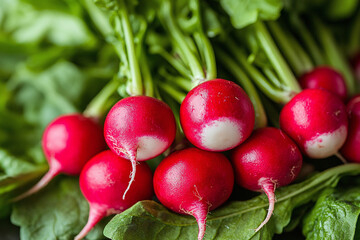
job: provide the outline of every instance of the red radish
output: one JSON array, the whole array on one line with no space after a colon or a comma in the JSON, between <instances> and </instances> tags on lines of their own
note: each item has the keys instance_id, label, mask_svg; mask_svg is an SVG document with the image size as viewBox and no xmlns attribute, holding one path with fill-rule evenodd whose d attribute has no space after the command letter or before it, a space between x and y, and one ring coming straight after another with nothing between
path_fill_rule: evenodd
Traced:
<instances>
[{"instance_id":1,"label":"red radish","mask_svg":"<svg viewBox=\"0 0 360 240\"><path fill-rule=\"evenodd\" d=\"M45 130L42 139L42 148L49 165L49 170L38 183L26 192L14 199L16 201L24 198L38 191L44 187L56 176L61 173L72 175L79 175L83 167L92 157L106 148L106 144L104 140L102 127L91 118L78 114L61 115L50 123Z\"/></svg>"},{"instance_id":2,"label":"red radish","mask_svg":"<svg viewBox=\"0 0 360 240\"><path fill-rule=\"evenodd\" d=\"M349 130L348 135L344 144L341 149L341 153L348 161L360 163L360 149L359 151L360 143L360 95L357 95L350 100L347 105L347 111L349 119Z\"/></svg>"},{"instance_id":3,"label":"red radish","mask_svg":"<svg viewBox=\"0 0 360 240\"><path fill-rule=\"evenodd\" d=\"M104 128L105 139L110 149L118 155L131 161L132 165L132 170L128 187L124 190L123 200L126 194L135 178L137 161L144 161L155 157L163 153L171 144L175 140L176 128L175 118L170 107L160 100L151 97L143 96L131 96L123 99L116 103L109 112L106 118Z\"/></svg>"},{"instance_id":4,"label":"red radish","mask_svg":"<svg viewBox=\"0 0 360 240\"><path fill-rule=\"evenodd\" d=\"M162 204L173 211L178 213L191 215L195 217L199 226L198 240L203 239L205 233L207 212L215 209L225 202L229 198L233 188L234 180L234 176L232 166L226 157L221 153L209 152L195 148L189 148L183 150L177 151L171 154L162 161L156 169L154 175L154 188L156 196Z\"/></svg>"},{"instance_id":5,"label":"red radish","mask_svg":"<svg viewBox=\"0 0 360 240\"><path fill-rule=\"evenodd\" d=\"M320 89L306 89L298 94L284 106L280 114L280 128L284 131L296 142L305 155L311 158L325 158L330 156L336 154L345 141L347 135L348 123L346 111L344 103L337 97L328 91Z\"/></svg>"},{"instance_id":6,"label":"red radish","mask_svg":"<svg viewBox=\"0 0 360 240\"><path fill-rule=\"evenodd\" d=\"M302 162L302 155L296 144L283 132L279 129L268 127L255 130L251 136L242 144L232 151L231 159L234 167L236 182L241 186L252 191L264 191L268 197L269 201L269 207L267 215L265 219L258 227L255 231L260 230L270 219L274 209L275 201L275 189L282 186L287 185L295 179L301 170Z\"/></svg>"},{"instance_id":7,"label":"red radish","mask_svg":"<svg viewBox=\"0 0 360 240\"><path fill-rule=\"evenodd\" d=\"M337 95L345 102L347 98L347 91L345 81L343 76L339 72L332 68L327 66L320 66L303 75L299 80L300 84L303 89L314 88L322 88L327 90Z\"/></svg>"},{"instance_id":8,"label":"red radish","mask_svg":"<svg viewBox=\"0 0 360 240\"><path fill-rule=\"evenodd\" d=\"M146 163L139 163L137 167L137 174L131 188L128 193L125 201L121 197L128 184L128 179L129 175L132 170L132 165L128 160L118 156L109 150L100 153L92 158L85 166L80 175L80 187L83 194L89 203L89 215L88 222L79 234L75 238L75 240L79 240L85 237L88 232L104 217L114 214L120 213L127 209L139 201L144 200L151 199L153 195L152 172Z\"/></svg>"},{"instance_id":9,"label":"red radish","mask_svg":"<svg viewBox=\"0 0 360 240\"><path fill-rule=\"evenodd\" d=\"M211 151L222 151L229 150L237 146L247 139L251 133L254 127L255 115L253 106L249 98L240 86L230 81L219 79L215 79L203 83L191 90L183 101L180 108L180 121L185 135L192 144L201 149Z\"/></svg>"}]
</instances>

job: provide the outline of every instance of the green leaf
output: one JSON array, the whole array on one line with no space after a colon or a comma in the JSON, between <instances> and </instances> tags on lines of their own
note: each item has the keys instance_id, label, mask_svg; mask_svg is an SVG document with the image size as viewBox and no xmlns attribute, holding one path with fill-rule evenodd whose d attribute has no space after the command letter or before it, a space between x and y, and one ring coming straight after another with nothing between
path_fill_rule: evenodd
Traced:
<instances>
[{"instance_id":1,"label":"green leaf","mask_svg":"<svg viewBox=\"0 0 360 240\"><path fill-rule=\"evenodd\" d=\"M326 5L324 5L325 9L325 12L326 16L332 20L339 20L344 19L351 16L356 10L359 5L359 1L357 0L330 0L332 1L328 1Z\"/></svg>"},{"instance_id":2,"label":"green leaf","mask_svg":"<svg viewBox=\"0 0 360 240\"><path fill-rule=\"evenodd\" d=\"M360 186L343 189L344 188L330 188L322 193L316 202L316 204L304 220L303 232L307 239L311 239L315 240L320 239L334 239L350 240L354 239L358 218L360 214Z\"/></svg>"},{"instance_id":3,"label":"green leaf","mask_svg":"<svg viewBox=\"0 0 360 240\"><path fill-rule=\"evenodd\" d=\"M0 3L5 5L5 9L0 11L0 15L4 16L0 20L2 23L2 30L6 33L11 34L11 39L18 43L39 43L43 41L60 46L93 46L95 43L95 37L89 30L79 10L73 13L73 9L78 9L82 7L76 1L67 6L64 2L58 0L56 4L44 4L38 3L46 1L21 1L17 0L10 4L5 1L5 3ZM61 5L61 9L57 8Z\"/></svg>"},{"instance_id":4,"label":"green leaf","mask_svg":"<svg viewBox=\"0 0 360 240\"><path fill-rule=\"evenodd\" d=\"M20 227L20 237L25 240L29 239L44 240L62 240L73 239L76 234L78 234L87 221L88 213L89 209L88 204L80 191L77 178L63 178L59 181L58 177L53 183L48 186L40 193L23 200L15 204L11 217L12 223ZM87 239L105 239L102 234L104 221L99 224L88 234Z\"/></svg>"},{"instance_id":5,"label":"green leaf","mask_svg":"<svg viewBox=\"0 0 360 240\"><path fill-rule=\"evenodd\" d=\"M0 149L0 217L6 216L10 210L10 199L14 197L19 194L23 187L32 182L43 174L47 168L43 166L39 166L24 159L13 156L3 149Z\"/></svg>"},{"instance_id":6,"label":"green leaf","mask_svg":"<svg viewBox=\"0 0 360 240\"><path fill-rule=\"evenodd\" d=\"M249 239L272 239L272 235L282 233L284 229L290 222L293 209L297 207L313 201L327 188L335 186L342 175L351 175L360 173L360 165L354 164L349 164L336 167L317 174L310 178L300 183L278 189L276 193L277 200L274 213L270 221L265 227L255 234L254 230L264 219L267 213L268 201L264 194L258 196L252 199L245 201L239 201L231 202L209 214L207 220L207 227L205 239L240 239L244 240ZM168 240L177 239L195 239L198 232L197 224L193 217L176 214L168 210L163 206L153 201L143 201L134 205L133 207L114 217L104 229L105 236L114 240L127 239L164 239Z\"/></svg>"},{"instance_id":7,"label":"green leaf","mask_svg":"<svg viewBox=\"0 0 360 240\"><path fill-rule=\"evenodd\" d=\"M10 177L14 177L21 174L35 170L37 166L23 159L17 158L7 153L4 149L0 149L0 171Z\"/></svg>"},{"instance_id":8,"label":"green leaf","mask_svg":"<svg viewBox=\"0 0 360 240\"><path fill-rule=\"evenodd\" d=\"M234 27L238 29L243 28L251 24L256 22L258 20L276 20L280 16L280 12L283 7L283 2L280 0L250 0L252 1L246 0L220 0L220 4L230 17L232 23Z\"/></svg>"},{"instance_id":9,"label":"green leaf","mask_svg":"<svg viewBox=\"0 0 360 240\"><path fill-rule=\"evenodd\" d=\"M85 87L85 77L78 67L73 63L66 61L57 61L56 63L50 66L50 67L39 72L31 69L25 65L19 67L8 83L8 85L14 94L12 101L12 106L20 106L23 111L25 119L30 122L41 126L41 130L53 119L60 114L78 111L78 106L82 92Z\"/></svg>"}]
</instances>

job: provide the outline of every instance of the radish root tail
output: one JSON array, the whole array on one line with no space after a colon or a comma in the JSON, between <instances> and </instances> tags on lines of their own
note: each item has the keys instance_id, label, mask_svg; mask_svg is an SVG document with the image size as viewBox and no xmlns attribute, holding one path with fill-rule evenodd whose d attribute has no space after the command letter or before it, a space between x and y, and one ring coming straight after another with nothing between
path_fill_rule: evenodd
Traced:
<instances>
[{"instance_id":1,"label":"radish root tail","mask_svg":"<svg viewBox=\"0 0 360 240\"><path fill-rule=\"evenodd\" d=\"M59 174L61 169L60 165L54 164L53 164L49 169L47 173L42 177L40 181L27 191L18 196L13 199L12 198L12 202L15 202L23 199L39 191L43 188L48 185L48 184L53 178Z\"/></svg>"},{"instance_id":2,"label":"radish root tail","mask_svg":"<svg viewBox=\"0 0 360 240\"><path fill-rule=\"evenodd\" d=\"M90 231L102 218L106 216L106 213L99 208L100 207L95 207L90 205L89 216L88 220L86 224L79 234L73 239L76 240L80 240L84 238Z\"/></svg>"},{"instance_id":3,"label":"radish root tail","mask_svg":"<svg viewBox=\"0 0 360 240\"><path fill-rule=\"evenodd\" d=\"M190 212L195 218L198 224L199 231L198 234L198 240L202 240L203 239L205 235L206 225L206 219L208 211L209 206L206 204L202 202L199 202Z\"/></svg>"},{"instance_id":4,"label":"radish root tail","mask_svg":"<svg viewBox=\"0 0 360 240\"><path fill-rule=\"evenodd\" d=\"M131 154L130 157L131 164L132 166L132 170L130 174L130 180L126 189L124 192L122 199L124 200L126 196L126 194L129 190L135 178L136 171L136 167L137 163L135 154Z\"/></svg>"},{"instance_id":5,"label":"radish root tail","mask_svg":"<svg viewBox=\"0 0 360 240\"><path fill-rule=\"evenodd\" d=\"M264 179L266 180L260 181L260 184L263 190L267 196L269 201L269 207L267 215L264 221L259 225L257 229L255 229L255 232L258 232L270 219L273 213L275 204L275 192L276 184L269 179Z\"/></svg>"}]
</instances>

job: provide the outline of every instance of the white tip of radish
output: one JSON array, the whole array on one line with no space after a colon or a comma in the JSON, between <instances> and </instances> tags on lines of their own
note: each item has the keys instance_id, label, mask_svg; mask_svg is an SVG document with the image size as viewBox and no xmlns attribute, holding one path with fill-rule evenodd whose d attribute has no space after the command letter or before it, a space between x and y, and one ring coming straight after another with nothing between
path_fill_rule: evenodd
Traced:
<instances>
[{"instance_id":1,"label":"white tip of radish","mask_svg":"<svg viewBox=\"0 0 360 240\"><path fill-rule=\"evenodd\" d=\"M306 152L309 157L314 158L325 158L333 155L337 153L337 152L343 144L345 142L347 134L347 130L346 126L342 126L336 130L332 132L322 134L317 136L310 140L305 142L305 146L304 147Z\"/></svg>"},{"instance_id":2,"label":"white tip of radish","mask_svg":"<svg viewBox=\"0 0 360 240\"><path fill-rule=\"evenodd\" d=\"M255 229L255 232L258 232L270 219L273 213L275 204L275 189L276 187L274 183L269 179L267 179L263 178L259 180L259 184L260 184L263 190L267 196L269 201L269 206L266 218L265 219L258 227L259 228Z\"/></svg>"},{"instance_id":3,"label":"white tip of radish","mask_svg":"<svg viewBox=\"0 0 360 240\"><path fill-rule=\"evenodd\" d=\"M201 135L201 140L203 147L211 150L218 151L226 150L235 147L239 144L243 138L243 133L239 130L241 129L237 123L228 118L222 118L211 122L202 129Z\"/></svg>"},{"instance_id":4,"label":"white tip of radish","mask_svg":"<svg viewBox=\"0 0 360 240\"><path fill-rule=\"evenodd\" d=\"M143 136L139 138L138 137L137 156L137 160L140 161L146 159L152 158L166 150L166 149L168 145L167 141L165 141L154 136Z\"/></svg>"}]
</instances>

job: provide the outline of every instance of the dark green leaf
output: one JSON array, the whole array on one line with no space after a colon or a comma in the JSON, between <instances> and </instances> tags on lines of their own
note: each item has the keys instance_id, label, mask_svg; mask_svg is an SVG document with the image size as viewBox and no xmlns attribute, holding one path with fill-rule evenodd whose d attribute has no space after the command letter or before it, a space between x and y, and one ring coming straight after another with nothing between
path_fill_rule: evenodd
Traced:
<instances>
[{"instance_id":1,"label":"dark green leaf","mask_svg":"<svg viewBox=\"0 0 360 240\"><path fill-rule=\"evenodd\" d=\"M64 178L59 181L56 180L39 193L15 204L11 217L12 223L21 227L20 238L26 240L34 239L39 240L62 240L73 239L76 234L78 234L87 221L88 213L88 204L82 195L78 185L78 179L74 178ZM102 232L104 222L99 224L88 234L87 239L104 239Z\"/></svg>"},{"instance_id":2,"label":"dark green leaf","mask_svg":"<svg viewBox=\"0 0 360 240\"><path fill-rule=\"evenodd\" d=\"M358 186L344 189L334 188L330 188L323 192L317 200L315 205L304 220L303 234L309 239L317 240L318 239L334 239L350 240L354 239L357 223L360 213L360 187Z\"/></svg>"},{"instance_id":3,"label":"dark green leaf","mask_svg":"<svg viewBox=\"0 0 360 240\"><path fill-rule=\"evenodd\" d=\"M0 148L0 218L10 213L10 199L14 197L18 194L20 194L20 190L23 190L23 187L32 182L36 179L40 177L45 171L47 167L37 165L26 160L11 155L6 151Z\"/></svg>"},{"instance_id":4,"label":"dark green leaf","mask_svg":"<svg viewBox=\"0 0 360 240\"><path fill-rule=\"evenodd\" d=\"M267 211L268 203L265 195L259 195L259 196L247 201L232 202L214 211L208 215L205 239L240 239L244 240L249 239L271 239L275 233L280 234L283 230L290 222L293 209L304 204L315 200L318 195L325 189L336 185L340 177L345 174L351 175L360 173L360 165L354 164L349 164L333 168L318 174L300 183L278 189L276 193L277 200L274 213L268 224L255 235L254 229L265 219ZM199 230L193 217L186 216L173 213L161 205L153 201L144 201L138 203L131 208L113 218L111 222L107 225L104 231L104 235L114 240L129 239L164 239L168 240L177 239L195 239Z\"/></svg>"}]
</instances>

